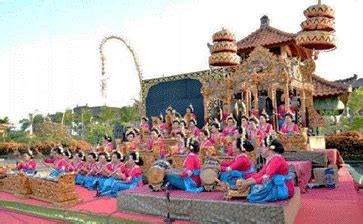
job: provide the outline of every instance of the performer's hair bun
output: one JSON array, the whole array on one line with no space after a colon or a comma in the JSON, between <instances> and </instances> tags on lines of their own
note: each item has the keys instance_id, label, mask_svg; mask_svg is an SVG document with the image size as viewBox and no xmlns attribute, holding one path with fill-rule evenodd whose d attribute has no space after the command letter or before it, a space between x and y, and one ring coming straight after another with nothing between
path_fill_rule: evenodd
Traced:
<instances>
[{"instance_id":1,"label":"performer's hair bun","mask_svg":"<svg viewBox=\"0 0 363 224\"><path fill-rule=\"evenodd\" d=\"M282 154L284 153L284 148L282 144L276 139L272 140L272 141L269 147L271 147L269 148L277 153Z\"/></svg>"},{"instance_id":2,"label":"performer's hair bun","mask_svg":"<svg viewBox=\"0 0 363 224\"><path fill-rule=\"evenodd\" d=\"M138 152L133 151L133 152L130 153L129 159L132 159L135 163L135 164L143 166L141 165L143 165L143 161L141 157L140 157Z\"/></svg>"}]
</instances>

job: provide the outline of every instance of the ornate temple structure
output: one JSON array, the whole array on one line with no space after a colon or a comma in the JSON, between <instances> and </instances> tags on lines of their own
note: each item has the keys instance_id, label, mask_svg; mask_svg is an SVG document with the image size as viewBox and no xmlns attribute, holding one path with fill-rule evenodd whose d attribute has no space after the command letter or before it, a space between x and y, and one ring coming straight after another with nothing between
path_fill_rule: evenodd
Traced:
<instances>
[{"instance_id":1,"label":"ornate temple structure","mask_svg":"<svg viewBox=\"0 0 363 224\"><path fill-rule=\"evenodd\" d=\"M315 63L313 59L317 57L317 53L298 44L296 40L298 34L288 33L272 27L267 16L262 16L260 28L244 38L236 42L236 47L232 47L233 34L224 29L213 36L214 45L210 47L212 55L209 59L212 68L208 70L142 81L143 100L146 104L146 111L148 116L159 115L169 104L182 112L189 103L183 95L185 103L177 99L179 95L169 96L170 100L165 101L162 108L151 108L147 105L150 100L150 92L159 85L163 85L162 91L168 92L168 85L181 80L197 81L200 85L193 85L200 88L203 98L202 102L197 102L196 108L203 108L203 112L196 109L197 117L203 117L205 122L220 115L220 111L227 113L235 112L235 116L239 116L243 113L256 114L264 110L271 116L275 128L277 124L276 114L278 106L284 101L299 105L299 126L304 127L318 127L324 125L321 116L313 109L324 110L343 110L351 92L351 88L349 84L328 81L314 73L315 69ZM225 68L213 67L213 65L232 65L228 60L233 60L233 65ZM236 60L235 51L240 58L240 65L234 64ZM241 111L241 102L243 102L245 111ZM289 104L285 103L286 110ZM224 55L228 59L220 57ZM239 107L238 111L233 111Z\"/></svg>"}]
</instances>

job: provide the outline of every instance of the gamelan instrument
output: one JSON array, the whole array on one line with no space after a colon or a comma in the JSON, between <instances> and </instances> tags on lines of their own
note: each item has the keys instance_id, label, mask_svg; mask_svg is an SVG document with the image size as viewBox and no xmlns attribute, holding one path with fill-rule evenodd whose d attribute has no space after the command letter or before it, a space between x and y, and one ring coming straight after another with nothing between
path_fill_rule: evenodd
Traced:
<instances>
[{"instance_id":1,"label":"gamelan instrument","mask_svg":"<svg viewBox=\"0 0 363 224\"><path fill-rule=\"evenodd\" d=\"M151 168L150 167L147 173L147 178L149 186L150 189L154 191L160 191L162 186L164 182L165 172L166 169L170 169L171 167L170 163L166 161L162 160L161 160L154 162Z\"/></svg>"},{"instance_id":2,"label":"gamelan instrument","mask_svg":"<svg viewBox=\"0 0 363 224\"><path fill-rule=\"evenodd\" d=\"M218 177L219 173L217 169L210 168L206 168L201 170L200 179L201 177L201 183L205 190L207 191L211 191L215 190L216 184L216 179L218 179ZM208 161L205 161L204 165L212 165L216 167L216 168L219 167L219 163L216 161L206 160Z\"/></svg>"}]
</instances>

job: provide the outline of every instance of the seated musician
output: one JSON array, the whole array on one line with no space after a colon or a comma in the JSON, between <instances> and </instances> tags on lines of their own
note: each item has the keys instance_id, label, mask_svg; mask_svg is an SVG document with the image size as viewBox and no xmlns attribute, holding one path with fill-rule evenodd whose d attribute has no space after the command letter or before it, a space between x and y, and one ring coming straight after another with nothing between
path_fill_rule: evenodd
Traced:
<instances>
[{"instance_id":1,"label":"seated musician","mask_svg":"<svg viewBox=\"0 0 363 224\"><path fill-rule=\"evenodd\" d=\"M173 121L172 125L172 129L170 133L170 136L173 138L175 138L177 134L177 133L181 132L180 127L180 122L178 118L175 118Z\"/></svg>"},{"instance_id":2,"label":"seated musician","mask_svg":"<svg viewBox=\"0 0 363 224\"><path fill-rule=\"evenodd\" d=\"M186 127L189 128L189 124L192 119L196 119L196 115L194 113L194 109L192 104L190 104L186 109L186 114L184 115L184 119L187 125Z\"/></svg>"},{"instance_id":3,"label":"seated musician","mask_svg":"<svg viewBox=\"0 0 363 224\"><path fill-rule=\"evenodd\" d=\"M260 124L259 129L263 132L265 136L270 135L273 130L273 128L271 124L267 122L269 119L269 118L268 114L264 111L263 111L260 116Z\"/></svg>"},{"instance_id":4,"label":"seated musician","mask_svg":"<svg viewBox=\"0 0 363 224\"><path fill-rule=\"evenodd\" d=\"M151 152L154 151L154 147L157 145L158 145L160 152L160 157L163 158L165 157L164 146L164 141L158 129L154 128L151 131L151 136L149 140L148 141L147 147L147 151Z\"/></svg>"},{"instance_id":5,"label":"seated musician","mask_svg":"<svg viewBox=\"0 0 363 224\"><path fill-rule=\"evenodd\" d=\"M227 117L227 126L224 128L222 133L226 136L233 137L235 136L237 131L236 127L236 123L235 118L234 120L232 113L231 115Z\"/></svg>"},{"instance_id":6,"label":"seated musician","mask_svg":"<svg viewBox=\"0 0 363 224\"><path fill-rule=\"evenodd\" d=\"M186 137L191 138L198 138L200 134L200 130L197 126L196 127L197 123L196 119L192 118L189 123L189 126L187 132L188 132L188 136Z\"/></svg>"},{"instance_id":7,"label":"seated musician","mask_svg":"<svg viewBox=\"0 0 363 224\"><path fill-rule=\"evenodd\" d=\"M141 120L140 126L140 130L144 133L149 133L150 128L150 124L148 123L149 121L148 117L144 116L143 116Z\"/></svg>"},{"instance_id":8,"label":"seated musician","mask_svg":"<svg viewBox=\"0 0 363 224\"><path fill-rule=\"evenodd\" d=\"M75 179L76 184L77 184L77 180L81 175L81 171L83 167L85 164L85 156L83 152L82 151L78 151L74 153L72 162L68 163L66 169L67 172L77 172Z\"/></svg>"},{"instance_id":9,"label":"seated musician","mask_svg":"<svg viewBox=\"0 0 363 224\"><path fill-rule=\"evenodd\" d=\"M99 190L99 196L108 195L111 193L111 189L113 182L120 179L121 177L120 173L125 174L126 170L125 164L124 163L125 159L121 152L115 151L112 154L112 159L110 168L109 172L105 175L107 178L104 182L100 183Z\"/></svg>"},{"instance_id":10,"label":"seated musician","mask_svg":"<svg viewBox=\"0 0 363 224\"><path fill-rule=\"evenodd\" d=\"M166 110L165 120L166 128L169 135L171 130L172 129L173 121L175 118L175 116L173 108L170 105Z\"/></svg>"},{"instance_id":11,"label":"seated musician","mask_svg":"<svg viewBox=\"0 0 363 224\"><path fill-rule=\"evenodd\" d=\"M22 160L18 159L17 157L16 161L16 169L23 172L27 174L35 174L37 165L35 160L32 158L34 158L33 153L29 148L27 151L22 154ZM20 154L16 154L15 153L16 157Z\"/></svg>"},{"instance_id":12,"label":"seated musician","mask_svg":"<svg viewBox=\"0 0 363 224\"><path fill-rule=\"evenodd\" d=\"M91 173L93 166L97 165L96 164L97 159L97 155L95 152L91 152L87 154L86 161L78 173L75 180L77 185L84 185L85 180Z\"/></svg>"},{"instance_id":13,"label":"seated musician","mask_svg":"<svg viewBox=\"0 0 363 224\"><path fill-rule=\"evenodd\" d=\"M117 196L117 192L123 190L133 189L137 187L143 186L142 177L142 171L140 167L138 167L143 165L143 160L139 156L138 152L131 152L126 163L126 168L125 173L120 172L119 175L119 180L115 180L112 184L111 188L111 192L109 194L110 196L115 197Z\"/></svg>"},{"instance_id":14,"label":"seated musician","mask_svg":"<svg viewBox=\"0 0 363 224\"><path fill-rule=\"evenodd\" d=\"M256 167L258 171L263 165L265 160L264 159L261 154L260 149L262 142L264 138L264 134L263 131L257 128L258 124L258 119L255 117L251 117L249 120L249 127L247 133L248 140L249 140L251 144L255 147L256 155Z\"/></svg>"},{"instance_id":15,"label":"seated musician","mask_svg":"<svg viewBox=\"0 0 363 224\"><path fill-rule=\"evenodd\" d=\"M175 155L186 155L185 144L184 137L183 133L179 132L176 135L176 143L173 147L172 145L172 154Z\"/></svg>"},{"instance_id":16,"label":"seated musician","mask_svg":"<svg viewBox=\"0 0 363 224\"><path fill-rule=\"evenodd\" d=\"M257 203L264 202L283 200L290 198L294 195L294 187L289 171L288 165L282 155L284 151L283 145L277 140L271 140L269 136L267 136L264 141L262 149L262 153L266 158L267 162L259 172L246 180L240 188L245 189L249 186L251 186L250 191L247 198L249 202Z\"/></svg>"},{"instance_id":17,"label":"seated musician","mask_svg":"<svg viewBox=\"0 0 363 224\"><path fill-rule=\"evenodd\" d=\"M130 128L132 129L129 129L126 133L127 142L125 143L126 147L126 151L129 152L136 151L138 150L138 146L137 141L135 138L136 134L134 130L134 129Z\"/></svg>"},{"instance_id":18,"label":"seated musician","mask_svg":"<svg viewBox=\"0 0 363 224\"><path fill-rule=\"evenodd\" d=\"M98 154L95 152L92 152L88 153L86 161L87 161L87 163L82 169L84 172L85 170L85 174L81 179L82 185L85 187L92 184L93 179L93 175L98 171L99 167L98 158Z\"/></svg>"},{"instance_id":19,"label":"seated musician","mask_svg":"<svg viewBox=\"0 0 363 224\"><path fill-rule=\"evenodd\" d=\"M173 187L191 192L198 193L203 191L203 188L201 187L200 172L201 165L198 154L199 150L199 143L195 140L188 139L187 145L188 153L184 161L183 166L183 170L175 169L169 169L165 170L167 180Z\"/></svg>"},{"instance_id":20,"label":"seated musician","mask_svg":"<svg viewBox=\"0 0 363 224\"><path fill-rule=\"evenodd\" d=\"M85 187L89 189L90 190L94 190L97 188L97 184L102 186L104 182L107 178L107 176L111 171L112 173L112 166L110 162L111 160L110 156L107 152L103 152L98 155L98 160L99 160L97 164L94 168L92 175L87 178L85 182Z\"/></svg>"},{"instance_id":21,"label":"seated musician","mask_svg":"<svg viewBox=\"0 0 363 224\"><path fill-rule=\"evenodd\" d=\"M168 128L165 120L162 114L163 113L160 113L159 120L159 122L158 127L154 127L152 128L156 128L160 130L160 134L164 137L167 137L168 135Z\"/></svg>"},{"instance_id":22,"label":"seated musician","mask_svg":"<svg viewBox=\"0 0 363 224\"><path fill-rule=\"evenodd\" d=\"M247 116L245 115L244 114L241 118L241 128L247 131L248 129L248 120L249 120Z\"/></svg>"},{"instance_id":23,"label":"seated musician","mask_svg":"<svg viewBox=\"0 0 363 224\"><path fill-rule=\"evenodd\" d=\"M141 146L139 145L142 144L142 139L140 130L138 128L134 128L135 136L135 142L137 145L137 147Z\"/></svg>"},{"instance_id":24,"label":"seated musician","mask_svg":"<svg viewBox=\"0 0 363 224\"><path fill-rule=\"evenodd\" d=\"M281 127L280 131L282 134L291 135L297 134L299 133L299 129L297 125L298 124L293 123L293 115L290 113L286 113L285 116L285 122Z\"/></svg>"},{"instance_id":25,"label":"seated musician","mask_svg":"<svg viewBox=\"0 0 363 224\"><path fill-rule=\"evenodd\" d=\"M180 127L179 125L180 129L180 130L184 135L185 136L187 132L186 125L187 127L187 125L186 121L183 119L181 119L180 122Z\"/></svg>"},{"instance_id":26,"label":"seated musician","mask_svg":"<svg viewBox=\"0 0 363 224\"><path fill-rule=\"evenodd\" d=\"M219 122L217 121L219 120L215 120L211 125L211 133L210 140L212 144L216 146L218 144L220 144L216 147L221 147L221 142L223 141L223 137L221 133L219 132L220 126Z\"/></svg>"},{"instance_id":27,"label":"seated musician","mask_svg":"<svg viewBox=\"0 0 363 224\"><path fill-rule=\"evenodd\" d=\"M57 177L61 174L66 172L67 161L66 157L64 153L64 149L60 147L56 148L55 147L54 162L52 163L46 163L43 159L43 162L42 162L44 165L53 169L49 175L50 176Z\"/></svg>"},{"instance_id":28,"label":"seated musician","mask_svg":"<svg viewBox=\"0 0 363 224\"><path fill-rule=\"evenodd\" d=\"M204 128L200 133L199 139L200 145L200 149L208 147L213 146L213 145L209 138L210 138L210 134L207 128Z\"/></svg>"},{"instance_id":29,"label":"seated musician","mask_svg":"<svg viewBox=\"0 0 363 224\"><path fill-rule=\"evenodd\" d=\"M106 135L105 134L103 144L102 146L104 147L104 151L108 152L109 153L113 151L114 145L112 143L112 138L110 136Z\"/></svg>"},{"instance_id":30,"label":"seated musician","mask_svg":"<svg viewBox=\"0 0 363 224\"><path fill-rule=\"evenodd\" d=\"M245 152L250 152L254 150L254 146L250 144L250 142L244 139L238 138L236 142L236 147L234 147L234 151L235 157L232 161L222 161L215 157L210 157L210 159L218 161L220 164L219 168L212 165L206 165L202 168L217 168L220 172L220 180L225 181L232 185L235 185L237 179L246 179L250 177L255 174L255 169L254 165L247 156Z\"/></svg>"},{"instance_id":31,"label":"seated musician","mask_svg":"<svg viewBox=\"0 0 363 224\"><path fill-rule=\"evenodd\" d=\"M288 111L287 110L286 112L285 105L285 98L283 93L281 96L281 103L278 108L278 116L279 120L278 125L279 123L279 129L284 124L285 116L287 112L290 111L294 118L294 116L296 113L295 107L291 104L291 100L289 106Z\"/></svg>"}]
</instances>

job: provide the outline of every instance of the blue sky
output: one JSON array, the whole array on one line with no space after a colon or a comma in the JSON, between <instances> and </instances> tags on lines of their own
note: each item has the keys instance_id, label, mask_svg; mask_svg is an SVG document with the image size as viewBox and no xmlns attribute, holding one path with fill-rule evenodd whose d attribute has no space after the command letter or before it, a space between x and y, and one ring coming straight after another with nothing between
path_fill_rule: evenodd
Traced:
<instances>
[{"instance_id":1,"label":"blue sky","mask_svg":"<svg viewBox=\"0 0 363 224\"><path fill-rule=\"evenodd\" d=\"M43 114L52 113L79 105L100 105L104 103L100 93L100 63L98 47L103 38L110 35L124 36L137 54L143 71L144 79L208 69L208 53L207 42L211 42L212 34L224 27L229 29L236 34L237 41L259 28L261 15L269 15L270 25L281 30L294 33L300 31L300 23L305 19L303 12L309 5L316 4L318 0L307 0L301 1L281 0L277 1L265 0L244 1L238 0L117 0L59 0L55 1L25 0L0 0L0 77L1 83L0 94L2 105L0 109L0 117L8 116L15 122L36 110ZM355 74L362 75L361 56L363 49L361 42L363 31L360 16L363 10L363 1L353 0L324 0L322 1L336 9L336 24L337 50L321 53L317 62L316 73L329 80L345 78ZM106 104L112 106L130 105L133 99L137 98L140 88L134 64L126 47L115 41L109 41L104 49L106 56L106 72L108 83Z\"/></svg>"}]
</instances>

